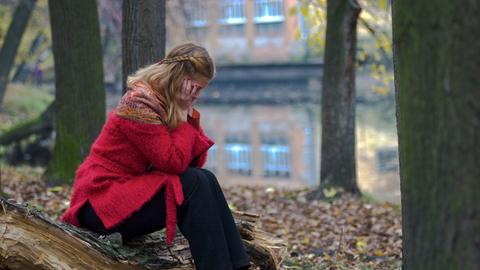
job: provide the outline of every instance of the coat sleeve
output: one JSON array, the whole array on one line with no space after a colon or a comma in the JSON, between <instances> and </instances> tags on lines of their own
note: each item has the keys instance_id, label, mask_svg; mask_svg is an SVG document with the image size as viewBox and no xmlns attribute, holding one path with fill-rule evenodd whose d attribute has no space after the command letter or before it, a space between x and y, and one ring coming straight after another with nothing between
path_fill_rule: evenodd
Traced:
<instances>
[{"instance_id":1,"label":"coat sleeve","mask_svg":"<svg viewBox=\"0 0 480 270\"><path fill-rule=\"evenodd\" d=\"M117 117L120 129L126 136L128 140L132 142L152 163L153 169L172 174L181 174L187 169L193 158L206 151L214 144L209 138L202 135L201 131L188 122L182 122L175 130L170 130L164 125L143 123L121 117Z\"/></svg>"},{"instance_id":2,"label":"coat sleeve","mask_svg":"<svg viewBox=\"0 0 480 270\"><path fill-rule=\"evenodd\" d=\"M199 167L200 168L204 166L207 160L208 150L207 148L206 150L198 152L200 153L193 157L193 158L189 166L195 167ZM199 128L198 128L202 138L205 140L210 140L205 134L203 131L203 130L200 125Z\"/></svg>"},{"instance_id":3,"label":"coat sleeve","mask_svg":"<svg viewBox=\"0 0 480 270\"><path fill-rule=\"evenodd\" d=\"M193 112L191 116L189 114L188 118L188 122L192 124L199 132L201 137L205 140L211 140L204 132L204 131L200 124L200 113L194 108L193 107ZM196 167L203 167L207 161L208 149L207 150L200 152L198 155L194 156L189 166Z\"/></svg>"}]
</instances>

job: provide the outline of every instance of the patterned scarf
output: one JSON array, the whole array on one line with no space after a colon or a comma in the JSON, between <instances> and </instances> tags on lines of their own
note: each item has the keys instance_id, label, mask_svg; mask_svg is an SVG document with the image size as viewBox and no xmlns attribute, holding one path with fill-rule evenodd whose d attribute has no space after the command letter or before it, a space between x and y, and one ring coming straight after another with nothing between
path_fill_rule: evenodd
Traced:
<instances>
[{"instance_id":1,"label":"patterned scarf","mask_svg":"<svg viewBox=\"0 0 480 270\"><path fill-rule=\"evenodd\" d=\"M127 91L119 102L116 108L116 114L119 116L130 119L146 123L155 124L166 124L167 111L165 103L153 89L146 83L140 81L135 83L127 89Z\"/></svg>"}]
</instances>

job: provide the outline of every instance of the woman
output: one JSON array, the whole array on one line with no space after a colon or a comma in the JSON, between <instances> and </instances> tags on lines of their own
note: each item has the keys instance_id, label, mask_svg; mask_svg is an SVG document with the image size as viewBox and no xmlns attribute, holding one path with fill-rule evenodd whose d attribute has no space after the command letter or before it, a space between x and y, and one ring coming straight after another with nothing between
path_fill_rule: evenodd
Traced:
<instances>
[{"instance_id":1,"label":"woman","mask_svg":"<svg viewBox=\"0 0 480 270\"><path fill-rule=\"evenodd\" d=\"M205 164L208 150L214 143L204 132L200 124L200 115L193 105L216 72L212 59L204 48L189 43L174 48L165 59L141 69L127 79L128 90L119 102L116 108L110 112L100 134L94 143L87 158L77 169L69 208L61 217L62 221L104 234L120 232L124 241L136 236L150 233L166 227L167 245L172 245L178 218L178 227L189 243L196 268L202 270L249 269L250 263L220 186L214 174L201 167Z\"/></svg>"}]
</instances>

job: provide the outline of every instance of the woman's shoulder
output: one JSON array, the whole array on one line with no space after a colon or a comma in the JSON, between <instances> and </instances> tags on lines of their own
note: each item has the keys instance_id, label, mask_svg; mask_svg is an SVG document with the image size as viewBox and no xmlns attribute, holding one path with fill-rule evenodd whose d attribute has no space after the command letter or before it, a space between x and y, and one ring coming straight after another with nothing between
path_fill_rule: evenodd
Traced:
<instances>
[{"instance_id":1,"label":"woman's shoulder","mask_svg":"<svg viewBox=\"0 0 480 270\"><path fill-rule=\"evenodd\" d=\"M152 117L151 119L147 119L144 115L138 114L134 111L127 113L124 111L119 110L116 108L109 112L108 119L114 124L122 126L132 126L146 128L159 128L161 129L166 128L166 125L161 121Z\"/></svg>"},{"instance_id":2,"label":"woman's shoulder","mask_svg":"<svg viewBox=\"0 0 480 270\"><path fill-rule=\"evenodd\" d=\"M127 116L119 115L116 110L112 110L109 114L110 120L115 127L120 130L124 133L129 134L135 133L135 137L142 136L142 135L147 136L154 135L158 136L171 134L169 133L174 132L186 132L184 134L195 133L196 128L186 121L181 122L174 130L170 129L166 124L162 123L157 123L145 122L140 119L131 118Z\"/></svg>"},{"instance_id":3,"label":"woman's shoulder","mask_svg":"<svg viewBox=\"0 0 480 270\"><path fill-rule=\"evenodd\" d=\"M131 120L135 122L144 124L163 125L166 118L166 112L164 104L158 98L151 88L142 82L137 82L128 87L126 92L119 101L118 104L114 110L114 115L122 119Z\"/></svg>"}]
</instances>

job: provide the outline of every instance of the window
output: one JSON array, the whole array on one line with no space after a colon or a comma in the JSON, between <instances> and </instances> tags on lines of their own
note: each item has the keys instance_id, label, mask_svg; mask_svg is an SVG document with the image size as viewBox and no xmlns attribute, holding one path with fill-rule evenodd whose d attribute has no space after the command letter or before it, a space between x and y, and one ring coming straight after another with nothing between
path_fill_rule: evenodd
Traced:
<instances>
[{"instance_id":1,"label":"window","mask_svg":"<svg viewBox=\"0 0 480 270\"><path fill-rule=\"evenodd\" d=\"M290 155L290 148L287 143L287 139L283 137L273 137L267 138L263 137L262 140L261 149L263 165L263 173L265 177L282 177L289 178L291 174Z\"/></svg>"},{"instance_id":2,"label":"window","mask_svg":"<svg viewBox=\"0 0 480 270\"><path fill-rule=\"evenodd\" d=\"M239 24L244 24L246 20L245 13L245 4L244 0L224 0L219 3L220 7L220 17L219 22L222 24L232 25Z\"/></svg>"},{"instance_id":3,"label":"window","mask_svg":"<svg viewBox=\"0 0 480 270\"><path fill-rule=\"evenodd\" d=\"M203 27L207 26L208 20L207 8L206 5L198 0L191 0L186 2L184 6L186 18L189 23L190 21L190 26L195 27Z\"/></svg>"},{"instance_id":4,"label":"window","mask_svg":"<svg viewBox=\"0 0 480 270\"><path fill-rule=\"evenodd\" d=\"M395 171L398 171L399 167L398 155L397 150L396 148L384 148L377 150L376 154L378 165L378 170L383 173Z\"/></svg>"},{"instance_id":5,"label":"window","mask_svg":"<svg viewBox=\"0 0 480 270\"><path fill-rule=\"evenodd\" d=\"M227 138L225 143L226 163L227 168L230 173L240 174L245 175L252 175L252 170L251 157L252 149L250 144L248 140L242 140L235 137Z\"/></svg>"},{"instance_id":6,"label":"window","mask_svg":"<svg viewBox=\"0 0 480 270\"><path fill-rule=\"evenodd\" d=\"M284 9L283 0L255 0L255 10L254 21L257 23L267 23L280 22L284 21Z\"/></svg>"}]
</instances>

